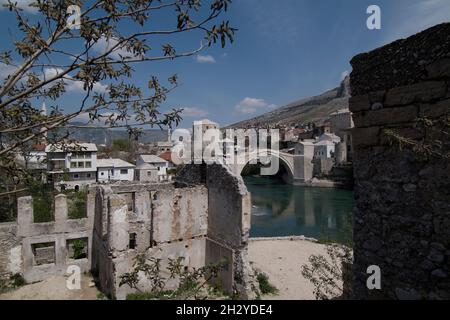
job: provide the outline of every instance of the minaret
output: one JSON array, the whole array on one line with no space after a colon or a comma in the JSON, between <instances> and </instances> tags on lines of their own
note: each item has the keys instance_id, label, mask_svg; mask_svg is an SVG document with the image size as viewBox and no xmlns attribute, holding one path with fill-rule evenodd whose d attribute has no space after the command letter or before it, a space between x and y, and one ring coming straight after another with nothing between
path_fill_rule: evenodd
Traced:
<instances>
[{"instance_id":1,"label":"minaret","mask_svg":"<svg viewBox=\"0 0 450 320\"><path fill-rule=\"evenodd\" d=\"M167 130L168 134L168 142L171 142L171 130L170 125Z\"/></svg>"},{"instance_id":2,"label":"minaret","mask_svg":"<svg viewBox=\"0 0 450 320\"><path fill-rule=\"evenodd\" d=\"M45 101L44 101L42 105L40 110L40 114L44 117L48 116L47 115L47 111ZM47 134L48 132L45 127L42 127L41 130L42 133L43 131L44 144L47 140Z\"/></svg>"}]
</instances>

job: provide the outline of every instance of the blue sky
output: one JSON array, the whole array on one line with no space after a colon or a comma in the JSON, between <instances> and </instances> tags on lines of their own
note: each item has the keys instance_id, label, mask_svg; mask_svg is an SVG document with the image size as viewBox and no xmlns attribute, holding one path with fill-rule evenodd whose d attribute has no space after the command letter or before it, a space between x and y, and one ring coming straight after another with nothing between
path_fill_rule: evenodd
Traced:
<instances>
[{"instance_id":1,"label":"blue sky","mask_svg":"<svg viewBox=\"0 0 450 320\"><path fill-rule=\"evenodd\" d=\"M338 85L344 73L351 71L349 60L356 54L370 50L397 39L408 36L438 23L450 20L450 0L332 0L234 0L229 11L224 18L229 19L232 25L240 30L235 34L235 43L223 49L218 46L203 51L200 55L169 62L148 63L138 67L133 80L139 85L145 86L149 75L154 74L164 79L177 72L182 86L170 95L161 111L176 107L183 107L187 109L182 125L188 128L193 120L208 118L224 125L252 117L301 98L321 93ZM382 30L370 30L366 28L367 7L373 4L380 5L382 16ZM8 42L16 36L15 26L7 11L1 10L0 15L2 25L0 36ZM75 86L59 103L68 112L78 107L71 104L80 99L81 94ZM198 34L176 39L176 48L196 48L202 36ZM0 75L4 75L6 70L0 66ZM159 22L167 21L167 17L161 16ZM4 41L1 50L6 49Z\"/></svg>"}]
</instances>

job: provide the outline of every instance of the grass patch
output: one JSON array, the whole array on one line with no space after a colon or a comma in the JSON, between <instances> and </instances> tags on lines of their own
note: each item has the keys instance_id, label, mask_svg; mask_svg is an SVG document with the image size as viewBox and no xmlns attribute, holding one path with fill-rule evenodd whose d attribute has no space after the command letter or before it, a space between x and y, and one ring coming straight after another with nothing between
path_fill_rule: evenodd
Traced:
<instances>
[{"instance_id":1,"label":"grass patch","mask_svg":"<svg viewBox=\"0 0 450 320\"><path fill-rule=\"evenodd\" d=\"M87 212L86 208L87 204L87 190L83 189L85 190L81 190L78 192L72 192L65 194L67 195L68 203L68 218L71 219L79 219L86 218L87 216Z\"/></svg>"},{"instance_id":2,"label":"grass patch","mask_svg":"<svg viewBox=\"0 0 450 320\"><path fill-rule=\"evenodd\" d=\"M271 284L270 284L268 276L265 273L261 272L257 272L257 273L256 277L259 284L259 288L262 294L265 295L273 294L277 294L279 291L276 287Z\"/></svg>"}]
</instances>

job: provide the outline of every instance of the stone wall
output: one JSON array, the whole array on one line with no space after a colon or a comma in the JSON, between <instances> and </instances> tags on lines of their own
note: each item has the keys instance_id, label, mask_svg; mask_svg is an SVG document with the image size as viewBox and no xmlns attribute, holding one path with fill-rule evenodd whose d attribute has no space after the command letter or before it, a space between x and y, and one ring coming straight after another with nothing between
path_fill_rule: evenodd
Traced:
<instances>
[{"instance_id":1,"label":"stone wall","mask_svg":"<svg viewBox=\"0 0 450 320\"><path fill-rule=\"evenodd\" d=\"M90 263L92 236L92 225L94 211L92 199L94 195L90 192L87 196L87 218L72 220L68 218L68 212L67 197L62 194L55 196L55 204L54 221L45 223L33 223L33 200L31 196L18 198L18 219L17 235L22 246L21 254L23 259L21 272L27 282L33 282L42 280L54 275L65 275L69 265L74 265L79 266L82 272L86 272L90 270ZM79 240L86 241L87 245L87 254L85 258L79 259L73 259L70 255L70 241Z\"/></svg>"},{"instance_id":2,"label":"stone wall","mask_svg":"<svg viewBox=\"0 0 450 320\"><path fill-rule=\"evenodd\" d=\"M83 273L90 270L91 245L92 237L91 238L94 210L91 199L94 195L90 193L87 200L87 218L72 220L68 218L68 205L66 196L62 194L55 196L54 221L43 223L34 223L33 200L31 196L18 198L17 222L0 224L0 279L6 280L15 274L21 274L27 282L33 282L43 280L53 275L65 275L69 265L77 265ZM86 247L82 258L73 259L73 240L86 241Z\"/></svg>"},{"instance_id":3,"label":"stone wall","mask_svg":"<svg viewBox=\"0 0 450 320\"><path fill-rule=\"evenodd\" d=\"M440 131L423 125L419 118L425 117L430 120L441 121L450 114L450 24L442 24L404 40L400 40L371 52L356 56L352 61L351 88L353 97L349 100L356 128L353 132L354 153L355 198L357 203L354 220L354 297L358 299L383 298L400 299L450 299L450 161L437 154L449 152L449 137ZM366 286L367 270L369 265L378 265L381 269L381 290L368 290ZM433 143L430 154L424 146ZM440 149L435 144L442 141Z\"/></svg>"},{"instance_id":4,"label":"stone wall","mask_svg":"<svg viewBox=\"0 0 450 320\"><path fill-rule=\"evenodd\" d=\"M125 285L120 286L121 276L132 270L137 255L144 255L147 259L156 258L161 259L162 275L168 277L165 272L169 259L184 257L183 264L189 268L199 268L211 263L215 263L224 260L228 262L218 277L223 289L229 293L242 298L248 298L248 275L250 268L247 261L247 242L249 233L251 208L250 195L247 191L241 177L234 176L226 167L219 165L206 166L200 165L191 165L183 169L176 183L158 184L121 184L96 187L96 216L93 233L93 270L98 277L102 291L111 297L122 299L135 290ZM149 291L152 285L143 276L138 285L142 291ZM175 279L166 285L166 289L175 289L177 282Z\"/></svg>"},{"instance_id":5,"label":"stone wall","mask_svg":"<svg viewBox=\"0 0 450 320\"><path fill-rule=\"evenodd\" d=\"M99 278L100 285L103 292L112 297L123 299L134 290L126 285L120 286L121 275L131 271L137 255L142 254L149 258L161 258L163 274L169 258L185 257L184 265L193 268L199 268L205 264L205 241L207 229L207 206L208 200L205 186L195 186L187 188L176 188L171 184L119 184L106 187L97 187L96 207L98 211L98 216L104 217L96 222L94 228L94 251L96 252L93 267ZM143 277L139 285L143 291L148 291L151 286ZM106 225L100 220L107 220ZM134 201L131 207L129 201Z\"/></svg>"},{"instance_id":6,"label":"stone wall","mask_svg":"<svg viewBox=\"0 0 450 320\"><path fill-rule=\"evenodd\" d=\"M0 223L0 283L3 281L8 281L12 275L16 274L21 273L22 268L21 243L17 235L17 225L14 221L10 223Z\"/></svg>"},{"instance_id":7,"label":"stone wall","mask_svg":"<svg viewBox=\"0 0 450 320\"><path fill-rule=\"evenodd\" d=\"M243 298L251 298L252 292L251 286L253 281L250 277L251 271L247 256L247 252L249 232L251 225L251 195L248 191L243 181L241 176L234 175L228 167L220 165L208 165L206 175L206 184L208 191L208 217L207 262L217 261L223 258L231 262L222 273L223 284L228 292L232 292L236 297Z\"/></svg>"}]
</instances>

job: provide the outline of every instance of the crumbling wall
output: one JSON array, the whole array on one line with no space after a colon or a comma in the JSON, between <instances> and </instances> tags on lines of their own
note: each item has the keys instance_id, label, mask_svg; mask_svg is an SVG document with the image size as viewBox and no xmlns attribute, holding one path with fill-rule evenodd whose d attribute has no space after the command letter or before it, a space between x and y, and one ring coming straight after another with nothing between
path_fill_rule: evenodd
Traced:
<instances>
[{"instance_id":1,"label":"crumbling wall","mask_svg":"<svg viewBox=\"0 0 450 320\"><path fill-rule=\"evenodd\" d=\"M91 241L93 210L91 198L95 195L88 193L87 206L87 217L75 220L68 219L68 211L67 198L64 194L60 194L55 197L55 220L51 222L41 223L33 223L33 200L31 196L18 198L17 234L18 242L22 244L21 248L22 264L21 272L27 282L33 282L42 280L54 275L65 275L69 265L75 265L79 267L81 272L86 272L90 270ZM70 259L71 243L75 240L86 241L86 257L79 259Z\"/></svg>"},{"instance_id":2,"label":"crumbling wall","mask_svg":"<svg viewBox=\"0 0 450 320\"><path fill-rule=\"evenodd\" d=\"M250 290L248 277L251 272L247 259L247 244L250 226L251 203L250 196L241 178L233 175L226 167L219 165L191 165L184 168L175 183L159 184L124 184L110 185L108 189L104 187L97 187L97 209L103 218L96 220L94 231L94 239L99 238L93 251L100 251L94 260L102 291L114 298L123 299L135 290L125 285L120 286L121 276L132 270L137 255L144 255L148 260L157 258L161 260L161 275L167 278L166 269L169 259L184 258L183 265L191 269L223 261L227 262L219 277L224 290L237 297L248 298ZM151 284L144 276L137 286L144 292L151 289ZM175 289L178 281L174 279L166 284L166 289ZM107 206L106 214L100 209ZM106 226L101 220L107 220Z\"/></svg>"},{"instance_id":3,"label":"crumbling wall","mask_svg":"<svg viewBox=\"0 0 450 320\"><path fill-rule=\"evenodd\" d=\"M352 61L351 88L353 96L350 101L350 109L353 113L356 128L353 132L355 150L354 156L355 194L357 205L354 220L354 297L358 299L375 298L416 299L449 299L450 293L450 160L438 154L449 152L448 136L431 126L424 126L419 118L441 121L450 114L450 24L446 23L432 28L405 40L400 40L371 52L356 56ZM381 267L381 290L367 290L366 281L369 276L366 272L370 264ZM427 152L420 149L430 142L434 144ZM442 147L435 149L439 140Z\"/></svg>"},{"instance_id":4,"label":"crumbling wall","mask_svg":"<svg viewBox=\"0 0 450 320\"><path fill-rule=\"evenodd\" d=\"M112 185L107 189L103 187L97 187L97 196L98 208L107 207L106 216L102 214L108 222L106 226L98 220L94 229L94 234L98 234L104 241L98 243L98 258L95 266L102 291L112 297L123 299L135 290L125 285L120 286L121 276L133 270L135 259L138 254L142 254L149 260L153 258L161 259L161 275L167 278L166 269L169 259L184 257L183 265L192 268L199 268L205 265L205 243L207 227L208 201L208 194L204 185L194 186L183 188L177 188L172 184L119 184ZM142 276L138 287L143 291L150 291L151 283ZM166 285L166 289L174 289L178 282L172 281ZM101 228L107 228L106 232Z\"/></svg>"},{"instance_id":5,"label":"crumbling wall","mask_svg":"<svg viewBox=\"0 0 450 320\"><path fill-rule=\"evenodd\" d=\"M229 292L240 298L250 298L252 294L252 280L249 276L252 274L247 255L249 231L251 226L251 195L248 191L241 177L233 174L228 167L216 164L207 166L206 177L206 184L208 191L208 237L206 246L207 250L207 263L217 261L224 259L229 262L225 269L221 273L223 287Z\"/></svg>"},{"instance_id":6,"label":"crumbling wall","mask_svg":"<svg viewBox=\"0 0 450 320\"><path fill-rule=\"evenodd\" d=\"M21 273L22 268L21 243L17 235L17 223L13 222L7 223L0 223L0 283L3 281L8 281L12 275L16 274Z\"/></svg>"}]
</instances>

